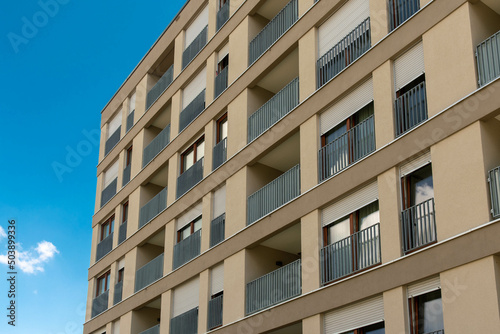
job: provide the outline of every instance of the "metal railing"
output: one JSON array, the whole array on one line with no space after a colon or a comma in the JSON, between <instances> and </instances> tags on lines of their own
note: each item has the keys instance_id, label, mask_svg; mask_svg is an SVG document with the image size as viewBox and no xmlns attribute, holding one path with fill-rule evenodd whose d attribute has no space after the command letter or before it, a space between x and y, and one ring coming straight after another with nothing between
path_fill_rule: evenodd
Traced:
<instances>
[{"instance_id":1,"label":"metal railing","mask_svg":"<svg viewBox=\"0 0 500 334\"><path fill-rule=\"evenodd\" d=\"M205 107L205 88L203 91L196 96L193 101L192 101L181 111L180 116L179 124L180 128L179 133L183 130L200 114L204 111Z\"/></svg>"},{"instance_id":2,"label":"metal railing","mask_svg":"<svg viewBox=\"0 0 500 334\"><path fill-rule=\"evenodd\" d=\"M203 179L203 164L204 158L202 158L199 160L187 170L182 173L178 178L177 183L177 198L179 198Z\"/></svg>"},{"instance_id":3,"label":"metal railing","mask_svg":"<svg viewBox=\"0 0 500 334\"><path fill-rule=\"evenodd\" d=\"M406 253L436 241L436 228L434 204L434 197L421 203L404 210L401 215L403 239L403 251Z\"/></svg>"},{"instance_id":4,"label":"metal railing","mask_svg":"<svg viewBox=\"0 0 500 334\"><path fill-rule=\"evenodd\" d=\"M390 31L393 30L404 22L420 9L420 0L388 0L388 11L390 27Z\"/></svg>"},{"instance_id":5,"label":"metal railing","mask_svg":"<svg viewBox=\"0 0 500 334\"><path fill-rule=\"evenodd\" d=\"M105 311L108 309L108 302L109 290L108 290L93 299L92 303L92 307L91 316L92 318Z\"/></svg>"},{"instance_id":6,"label":"metal railing","mask_svg":"<svg viewBox=\"0 0 500 334\"><path fill-rule=\"evenodd\" d=\"M122 183L122 187L129 183L131 176L131 164L130 164L124 168L123 173Z\"/></svg>"},{"instance_id":7,"label":"metal railing","mask_svg":"<svg viewBox=\"0 0 500 334\"><path fill-rule=\"evenodd\" d=\"M381 263L380 225L378 222L377 224L355 233L339 241L322 248L320 252L321 282L323 285L343 277L375 265Z\"/></svg>"},{"instance_id":8,"label":"metal railing","mask_svg":"<svg viewBox=\"0 0 500 334\"><path fill-rule=\"evenodd\" d=\"M227 157L227 138L225 138L215 145L213 149L213 153L212 170L214 170L224 163L226 161Z\"/></svg>"},{"instance_id":9,"label":"metal railing","mask_svg":"<svg viewBox=\"0 0 500 334\"><path fill-rule=\"evenodd\" d=\"M488 172L488 181L490 190L491 204L491 213L494 219L500 216L500 167L496 167Z\"/></svg>"},{"instance_id":10,"label":"metal railing","mask_svg":"<svg viewBox=\"0 0 500 334\"><path fill-rule=\"evenodd\" d=\"M216 20L216 30L218 31L224 24L229 18L229 2L231 1L227 0L225 4L220 7L218 13L217 11Z\"/></svg>"},{"instance_id":11,"label":"metal railing","mask_svg":"<svg viewBox=\"0 0 500 334\"><path fill-rule=\"evenodd\" d=\"M201 236L202 230L200 229L174 245L173 254L173 268L174 270L186 263L200 254L201 248Z\"/></svg>"},{"instance_id":12,"label":"metal railing","mask_svg":"<svg viewBox=\"0 0 500 334\"><path fill-rule=\"evenodd\" d=\"M247 218L247 224L248 226L269 213L300 195L300 165L296 165L248 197L247 204L248 217Z\"/></svg>"},{"instance_id":13,"label":"metal railing","mask_svg":"<svg viewBox=\"0 0 500 334\"><path fill-rule=\"evenodd\" d=\"M248 143L249 143L272 126L286 115L299 104L299 78L295 78L250 116L248 120Z\"/></svg>"},{"instance_id":14,"label":"metal railing","mask_svg":"<svg viewBox=\"0 0 500 334\"><path fill-rule=\"evenodd\" d=\"M207 36L208 26L206 26L191 43L189 46L187 46L183 52L182 59L182 69L184 69L196 56L206 44L207 42Z\"/></svg>"},{"instance_id":15,"label":"metal railing","mask_svg":"<svg viewBox=\"0 0 500 334\"><path fill-rule=\"evenodd\" d=\"M158 256L136 271L135 280L135 286L134 293L149 285L159 279L163 276L163 271L164 255L163 253Z\"/></svg>"},{"instance_id":16,"label":"metal railing","mask_svg":"<svg viewBox=\"0 0 500 334\"><path fill-rule=\"evenodd\" d=\"M124 241L126 240L127 236L127 221L126 221L121 224L120 223L119 229L118 244L120 244Z\"/></svg>"},{"instance_id":17,"label":"metal railing","mask_svg":"<svg viewBox=\"0 0 500 334\"><path fill-rule=\"evenodd\" d=\"M399 136L413 128L426 120L428 116L426 96L426 86L424 81L399 97L395 101L395 123L396 136Z\"/></svg>"},{"instance_id":18,"label":"metal railing","mask_svg":"<svg viewBox=\"0 0 500 334\"><path fill-rule=\"evenodd\" d=\"M175 317L170 320L170 333L175 334L196 334L198 330L198 307L197 307Z\"/></svg>"},{"instance_id":19,"label":"metal railing","mask_svg":"<svg viewBox=\"0 0 500 334\"><path fill-rule=\"evenodd\" d=\"M118 302L122 301L123 283L123 281L121 281L115 284L113 301L113 305L117 304Z\"/></svg>"},{"instance_id":20,"label":"metal railing","mask_svg":"<svg viewBox=\"0 0 500 334\"><path fill-rule=\"evenodd\" d=\"M117 188L117 178L116 178L102 191L101 196L101 207L102 207L116 194Z\"/></svg>"},{"instance_id":21,"label":"metal railing","mask_svg":"<svg viewBox=\"0 0 500 334\"><path fill-rule=\"evenodd\" d=\"M299 259L259 278L248 283L246 287L246 314L248 315L300 295L301 293L301 260Z\"/></svg>"},{"instance_id":22,"label":"metal railing","mask_svg":"<svg viewBox=\"0 0 500 334\"><path fill-rule=\"evenodd\" d=\"M121 126L119 126L111 136L106 140L105 147L105 156L113 149L120 140Z\"/></svg>"},{"instance_id":23,"label":"metal railing","mask_svg":"<svg viewBox=\"0 0 500 334\"><path fill-rule=\"evenodd\" d=\"M126 132L128 132L134 124L134 118L135 108L133 111L128 114L126 122Z\"/></svg>"},{"instance_id":24,"label":"metal railing","mask_svg":"<svg viewBox=\"0 0 500 334\"><path fill-rule=\"evenodd\" d=\"M225 68L221 70L215 78L215 80L214 99L218 97L228 86L228 67L230 66L226 66Z\"/></svg>"},{"instance_id":25,"label":"metal railing","mask_svg":"<svg viewBox=\"0 0 500 334\"><path fill-rule=\"evenodd\" d=\"M479 79L478 77L479 86L481 87L499 77L500 77L500 31L495 34L484 41L477 46L476 50L476 54L478 73Z\"/></svg>"},{"instance_id":26,"label":"metal railing","mask_svg":"<svg viewBox=\"0 0 500 334\"><path fill-rule=\"evenodd\" d=\"M224 240L225 238L225 213L224 213L219 216L215 218L211 221L210 230L210 247L213 247Z\"/></svg>"},{"instance_id":27,"label":"metal railing","mask_svg":"<svg viewBox=\"0 0 500 334\"><path fill-rule=\"evenodd\" d=\"M443 328L442 330L440 330L429 332L423 333L426 334L444 334L445 332Z\"/></svg>"},{"instance_id":28,"label":"metal railing","mask_svg":"<svg viewBox=\"0 0 500 334\"><path fill-rule=\"evenodd\" d=\"M163 93L170 85L173 81L173 65L171 65L158 81L151 89L147 94L146 99L146 110L148 110L151 106Z\"/></svg>"},{"instance_id":29,"label":"metal railing","mask_svg":"<svg viewBox=\"0 0 500 334\"><path fill-rule=\"evenodd\" d=\"M143 149L143 157L142 168L143 168L170 143L170 124L169 124Z\"/></svg>"},{"instance_id":30,"label":"metal railing","mask_svg":"<svg viewBox=\"0 0 500 334\"><path fill-rule=\"evenodd\" d=\"M139 228L141 228L161 212L167 207L167 186L154 197L140 209L139 220Z\"/></svg>"},{"instance_id":31,"label":"metal railing","mask_svg":"<svg viewBox=\"0 0 500 334\"><path fill-rule=\"evenodd\" d=\"M96 251L96 261L98 261L108 253L112 250L113 240L113 232L111 232L108 236L98 243Z\"/></svg>"},{"instance_id":32,"label":"metal railing","mask_svg":"<svg viewBox=\"0 0 500 334\"><path fill-rule=\"evenodd\" d=\"M298 20L298 0L291 0L258 34L250 43L249 48L249 66L257 59L277 40Z\"/></svg>"},{"instance_id":33,"label":"metal railing","mask_svg":"<svg viewBox=\"0 0 500 334\"><path fill-rule=\"evenodd\" d=\"M207 324L208 330L209 330L213 329L222 325L223 321L223 295L214 298L210 300L209 299L208 308L208 319Z\"/></svg>"},{"instance_id":34,"label":"metal railing","mask_svg":"<svg viewBox=\"0 0 500 334\"><path fill-rule=\"evenodd\" d=\"M364 54L371 46L370 22L370 18L367 18L337 44L323 55L317 60L317 88L319 88Z\"/></svg>"},{"instance_id":35,"label":"metal railing","mask_svg":"<svg viewBox=\"0 0 500 334\"><path fill-rule=\"evenodd\" d=\"M160 334L160 324L157 325L146 330L139 333L140 334Z\"/></svg>"},{"instance_id":36,"label":"metal railing","mask_svg":"<svg viewBox=\"0 0 500 334\"><path fill-rule=\"evenodd\" d=\"M375 140L374 115L366 119L342 135L320 149L318 154L319 182L325 180L371 153L375 150Z\"/></svg>"}]
</instances>

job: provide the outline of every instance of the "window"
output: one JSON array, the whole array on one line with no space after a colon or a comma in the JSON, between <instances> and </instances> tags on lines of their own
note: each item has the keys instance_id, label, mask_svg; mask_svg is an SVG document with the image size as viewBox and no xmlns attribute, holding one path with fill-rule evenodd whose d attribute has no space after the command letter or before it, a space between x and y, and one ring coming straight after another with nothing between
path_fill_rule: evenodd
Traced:
<instances>
[{"instance_id":1,"label":"window","mask_svg":"<svg viewBox=\"0 0 500 334\"><path fill-rule=\"evenodd\" d=\"M204 154L204 136L202 136L202 137L182 154L181 159L181 174L192 166L198 161L203 158Z\"/></svg>"},{"instance_id":2,"label":"window","mask_svg":"<svg viewBox=\"0 0 500 334\"><path fill-rule=\"evenodd\" d=\"M132 156L132 150L133 146L131 146L127 149L126 156L126 167L130 165L131 164Z\"/></svg>"},{"instance_id":3,"label":"window","mask_svg":"<svg viewBox=\"0 0 500 334\"><path fill-rule=\"evenodd\" d=\"M354 127L362 122L367 119L374 114L374 110L373 103L369 103L369 104L361 109L353 115L348 118L323 135L321 139L322 139L322 146L325 146L341 137ZM346 140L353 140L358 138L350 138Z\"/></svg>"},{"instance_id":4,"label":"window","mask_svg":"<svg viewBox=\"0 0 500 334\"><path fill-rule=\"evenodd\" d=\"M216 139L216 143L218 143L223 140L227 137L227 113L217 120L217 128Z\"/></svg>"},{"instance_id":5,"label":"window","mask_svg":"<svg viewBox=\"0 0 500 334\"><path fill-rule=\"evenodd\" d=\"M114 224L114 215L101 225L101 236L100 241L101 241L107 237L113 232Z\"/></svg>"},{"instance_id":6,"label":"window","mask_svg":"<svg viewBox=\"0 0 500 334\"><path fill-rule=\"evenodd\" d=\"M118 270L118 279L117 281L118 283L123 281L124 277L124 268L122 268Z\"/></svg>"},{"instance_id":7,"label":"window","mask_svg":"<svg viewBox=\"0 0 500 334\"><path fill-rule=\"evenodd\" d=\"M221 9L219 8L223 7L224 4L230 0L218 0L218 8Z\"/></svg>"},{"instance_id":8,"label":"window","mask_svg":"<svg viewBox=\"0 0 500 334\"><path fill-rule=\"evenodd\" d=\"M403 207L405 209L412 207L434 198L434 194L432 173L432 169L431 164L427 164L427 165L402 178L402 185Z\"/></svg>"},{"instance_id":9,"label":"window","mask_svg":"<svg viewBox=\"0 0 500 334\"><path fill-rule=\"evenodd\" d=\"M422 74L406 85L400 89L396 92L396 98L398 98L414 88L415 87L424 82L425 82L425 74Z\"/></svg>"},{"instance_id":10,"label":"window","mask_svg":"<svg viewBox=\"0 0 500 334\"><path fill-rule=\"evenodd\" d=\"M202 225L202 216L200 215L188 224L180 229L177 233L177 242L180 242L199 230L201 229Z\"/></svg>"},{"instance_id":11,"label":"window","mask_svg":"<svg viewBox=\"0 0 500 334\"><path fill-rule=\"evenodd\" d=\"M122 220L122 224L126 222L127 222L128 218L128 205L129 207L128 201L123 204L122 213L123 211Z\"/></svg>"},{"instance_id":12,"label":"window","mask_svg":"<svg viewBox=\"0 0 500 334\"><path fill-rule=\"evenodd\" d=\"M109 290L110 271L108 271L97 279L96 293L96 297L100 295Z\"/></svg>"},{"instance_id":13,"label":"window","mask_svg":"<svg viewBox=\"0 0 500 334\"><path fill-rule=\"evenodd\" d=\"M418 296L409 298L410 328L410 333L412 334L433 333L444 329L443 315L441 295L441 290L437 290Z\"/></svg>"},{"instance_id":14,"label":"window","mask_svg":"<svg viewBox=\"0 0 500 334\"><path fill-rule=\"evenodd\" d=\"M384 322L379 323L367 326L357 329L356 330L343 333L344 334L385 334L385 330Z\"/></svg>"},{"instance_id":15,"label":"window","mask_svg":"<svg viewBox=\"0 0 500 334\"><path fill-rule=\"evenodd\" d=\"M218 62L217 67L216 75L217 75L228 66L229 62L229 55L227 54Z\"/></svg>"}]
</instances>

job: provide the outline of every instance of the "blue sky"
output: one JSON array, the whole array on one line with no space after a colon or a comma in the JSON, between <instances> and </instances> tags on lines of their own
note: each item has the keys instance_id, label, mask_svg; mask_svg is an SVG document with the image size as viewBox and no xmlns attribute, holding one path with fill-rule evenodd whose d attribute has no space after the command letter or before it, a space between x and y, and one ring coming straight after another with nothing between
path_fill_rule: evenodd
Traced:
<instances>
[{"instance_id":1,"label":"blue sky","mask_svg":"<svg viewBox=\"0 0 500 334\"><path fill-rule=\"evenodd\" d=\"M87 270L90 262L91 226L94 205L98 148L83 133L99 129L101 110L186 1L168 0L110 0L106 1L48 0L25 0L0 3L0 98L2 152L0 162L0 224L0 263L7 252L7 240L2 232L7 229L8 219L16 219L17 240L20 244L17 285L17 316L16 327L7 326L7 265L0 264L0 311L0 333L70 334L82 332L87 289ZM67 155L70 150L80 151L80 160L67 162ZM53 165L66 166L72 171L57 174Z\"/></svg>"}]
</instances>

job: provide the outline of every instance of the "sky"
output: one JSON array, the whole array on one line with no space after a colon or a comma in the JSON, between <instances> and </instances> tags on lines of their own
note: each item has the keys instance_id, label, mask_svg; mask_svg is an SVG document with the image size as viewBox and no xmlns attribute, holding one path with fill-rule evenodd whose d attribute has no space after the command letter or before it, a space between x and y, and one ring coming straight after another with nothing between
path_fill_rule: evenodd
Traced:
<instances>
[{"instance_id":1,"label":"sky","mask_svg":"<svg viewBox=\"0 0 500 334\"><path fill-rule=\"evenodd\" d=\"M94 135L99 130L101 110L150 48L184 4L185 0L85 0L26 0L22 1L3 1L0 5L0 109L1 116L0 195L0 334L82 334L88 285L87 272L90 263L91 225L95 199L96 169L99 147ZM17 254L16 265L16 327L8 325L7 308L10 304L7 259L9 226L15 226Z\"/></svg>"}]
</instances>

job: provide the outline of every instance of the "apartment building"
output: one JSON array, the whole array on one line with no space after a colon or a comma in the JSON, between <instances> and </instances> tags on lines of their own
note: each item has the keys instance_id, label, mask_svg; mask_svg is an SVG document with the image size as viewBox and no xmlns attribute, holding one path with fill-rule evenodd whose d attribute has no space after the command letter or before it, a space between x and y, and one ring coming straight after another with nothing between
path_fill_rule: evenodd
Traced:
<instances>
[{"instance_id":1,"label":"apartment building","mask_svg":"<svg viewBox=\"0 0 500 334\"><path fill-rule=\"evenodd\" d=\"M274 334L393 333L500 333L500 67L500 1L489 0L189 0L169 25L102 111L102 126L88 288L85 334L270 333Z\"/></svg>"}]
</instances>

